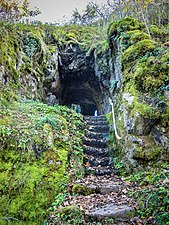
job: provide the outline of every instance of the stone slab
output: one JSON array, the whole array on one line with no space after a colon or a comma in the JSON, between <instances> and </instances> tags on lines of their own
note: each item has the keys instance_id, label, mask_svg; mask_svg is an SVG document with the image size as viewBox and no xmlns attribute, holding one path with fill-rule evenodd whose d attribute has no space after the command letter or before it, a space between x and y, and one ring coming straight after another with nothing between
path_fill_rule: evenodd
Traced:
<instances>
[{"instance_id":1,"label":"stone slab","mask_svg":"<svg viewBox=\"0 0 169 225\"><path fill-rule=\"evenodd\" d=\"M134 208L130 206L126 205L121 205L110 204L103 206L97 209L92 210L89 212L89 216L93 217L94 218L105 218L105 217L117 219L126 219L130 218L130 214L131 216L134 211Z\"/></svg>"}]
</instances>

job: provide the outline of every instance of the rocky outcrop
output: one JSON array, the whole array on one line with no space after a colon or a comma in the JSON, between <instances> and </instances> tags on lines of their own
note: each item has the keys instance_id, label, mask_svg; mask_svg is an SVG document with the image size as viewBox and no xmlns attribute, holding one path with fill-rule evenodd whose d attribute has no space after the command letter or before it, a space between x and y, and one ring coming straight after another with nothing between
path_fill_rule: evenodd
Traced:
<instances>
[{"instance_id":1,"label":"rocky outcrop","mask_svg":"<svg viewBox=\"0 0 169 225\"><path fill-rule=\"evenodd\" d=\"M156 72L156 67L151 68L150 60L154 57L158 62L158 58L154 52L155 47L149 37L141 31L141 28L138 22L131 18L127 18L114 24L110 29L110 47L114 64L110 79L111 85L110 91L115 107L115 113L117 129L121 139L116 141L116 145L119 150L117 157L122 160L128 170L129 171L140 167L140 165L147 165L154 161L162 162L168 160L169 144L168 146L169 140L168 138L169 134L168 122L169 116L168 112L169 106L166 94L167 87L167 81L163 81L167 73L165 60L165 47L161 56L164 60L163 61L164 66L162 66L161 71L163 70L163 77L159 86L158 82L160 81L158 69ZM149 59L149 68L143 73L148 75L142 80L143 75L138 76L145 68ZM150 82L154 88L152 92L147 79L151 80ZM121 35L120 29L125 32L126 36ZM150 72L151 77L147 78ZM156 81L154 80L153 75L155 76ZM144 87L142 86L142 82L144 82ZM142 61L146 62L141 65ZM153 55L152 58L148 55ZM157 85L159 89L156 89Z\"/></svg>"}]
</instances>

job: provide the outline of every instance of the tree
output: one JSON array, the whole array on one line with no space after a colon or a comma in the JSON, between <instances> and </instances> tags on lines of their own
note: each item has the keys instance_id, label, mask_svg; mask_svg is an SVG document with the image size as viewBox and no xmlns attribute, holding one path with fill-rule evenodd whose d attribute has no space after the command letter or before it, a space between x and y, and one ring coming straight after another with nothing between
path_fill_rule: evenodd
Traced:
<instances>
[{"instance_id":1,"label":"tree","mask_svg":"<svg viewBox=\"0 0 169 225\"><path fill-rule=\"evenodd\" d=\"M39 14L40 14L40 12L38 8L36 8L32 10L29 9L29 1L27 0L0 0L0 20L5 21L12 22L16 22L20 20L20 19L24 17L35 16Z\"/></svg>"},{"instance_id":2,"label":"tree","mask_svg":"<svg viewBox=\"0 0 169 225\"><path fill-rule=\"evenodd\" d=\"M93 24L102 25L106 25L107 21L111 18L111 11L110 7L106 4L99 5L99 4L93 2L89 2L87 5L85 10L81 13L80 14L76 8L73 12L71 23L85 25Z\"/></svg>"}]
</instances>

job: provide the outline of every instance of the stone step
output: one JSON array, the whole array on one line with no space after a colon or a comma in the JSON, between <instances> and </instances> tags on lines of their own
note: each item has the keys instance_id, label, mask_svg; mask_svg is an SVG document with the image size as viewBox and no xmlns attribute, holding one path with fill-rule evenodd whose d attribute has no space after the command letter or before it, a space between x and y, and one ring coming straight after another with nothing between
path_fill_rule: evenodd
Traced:
<instances>
[{"instance_id":1,"label":"stone step","mask_svg":"<svg viewBox=\"0 0 169 225\"><path fill-rule=\"evenodd\" d=\"M88 120L90 121L86 121L87 126L90 125L98 125L103 126L104 125L108 125L107 121L94 121Z\"/></svg>"},{"instance_id":2,"label":"stone step","mask_svg":"<svg viewBox=\"0 0 169 225\"><path fill-rule=\"evenodd\" d=\"M109 155L109 149L107 148L97 148L89 146L87 146L83 145L84 153L90 155L92 155L98 157L105 157Z\"/></svg>"},{"instance_id":3,"label":"stone step","mask_svg":"<svg viewBox=\"0 0 169 225\"><path fill-rule=\"evenodd\" d=\"M112 218L118 220L128 221L134 211L135 211L134 208L126 204L122 205L110 204L108 204L101 207L94 209L90 211L89 212L89 216L92 218L100 220L100 218Z\"/></svg>"},{"instance_id":4,"label":"stone step","mask_svg":"<svg viewBox=\"0 0 169 225\"><path fill-rule=\"evenodd\" d=\"M96 116L84 116L85 119L103 119L101 118L105 119L106 118L105 115L100 115Z\"/></svg>"},{"instance_id":5,"label":"stone step","mask_svg":"<svg viewBox=\"0 0 169 225\"><path fill-rule=\"evenodd\" d=\"M88 163L90 166L91 167L98 167L111 166L113 165L113 161L111 157L107 157L97 158L93 156L89 156L91 157L84 157L84 164Z\"/></svg>"},{"instance_id":6,"label":"stone step","mask_svg":"<svg viewBox=\"0 0 169 225\"><path fill-rule=\"evenodd\" d=\"M85 167L85 175L89 175L92 174L98 176L109 175L113 174L114 171L112 167L111 166L97 167L99 166L95 167L92 167L88 166L90 167Z\"/></svg>"},{"instance_id":7,"label":"stone step","mask_svg":"<svg viewBox=\"0 0 169 225\"><path fill-rule=\"evenodd\" d=\"M107 142L104 140L100 139L96 139L84 138L83 140L83 144L87 146L95 147L99 148L103 148L107 147Z\"/></svg>"},{"instance_id":8,"label":"stone step","mask_svg":"<svg viewBox=\"0 0 169 225\"><path fill-rule=\"evenodd\" d=\"M111 184L111 182L106 184L89 184L77 182L75 183L78 184L86 188L85 189L85 190L89 190L92 192L90 193L104 194L102 195L114 193L120 193L123 189L125 187L117 183L112 182Z\"/></svg>"},{"instance_id":9,"label":"stone step","mask_svg":"<svg viewBox=\"0 0 169 225\"><path fill-rule=\"evenodd\" d=\"M90 131L87 130L85 134L86 137L89 138L100 139L104 140L108 140L109 134L107 133L98 133Z\"/></svg>"},{"instance_id":10,"label":"stone step","mask_svg":"<svg viewBox=\"0 0 169 225\"><path fill-rule=\"evenodd\" d=\"M96 117L92 116L90 117L86 117L84 118L86 122L91 122L89 121L97 122L102 121L103 122L107 122L107 120L105 116L100 116Z\"/></svg>"},{"instance_id":11,"label":"stone step","mask_svg":"<svg viewBox=\"0 0 169 225\"><path fill-rule=\"evenodd\" d=\"M125 182L120 179L113 176L101 176L97 177L92 175L87 177L86 177L80 180L78 180L77 179L76 184L81 184L79 185L86 187L84 188L92 190L92 193L106 194L115 193L122 193L123 190L126 189L127 185Z\"/></svg>"},{"instance_id":12,"label":"stone step","mask_svg":"<svg viewBox=\"0 0 169 225\"><path fill-rule=\"evenodd\" d=\"M95 132L98 133L96 132L100 133L103 132L104 133L109 132L109 126L103 125L105 126L91 126L87 127L88 132L89 131Z\"/></svg>"}]
</instances>

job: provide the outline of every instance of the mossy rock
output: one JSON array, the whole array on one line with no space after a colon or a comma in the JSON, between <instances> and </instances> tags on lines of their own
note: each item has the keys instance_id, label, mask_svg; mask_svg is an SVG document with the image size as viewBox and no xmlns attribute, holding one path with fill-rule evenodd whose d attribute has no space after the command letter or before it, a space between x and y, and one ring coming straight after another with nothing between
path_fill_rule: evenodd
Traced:
<instances>
[{"instance_id":1,"label":"mossy rock","mask_svg":"<svg viewBox=\"0 0 169 225\"><path fill-rule=\"evenodd\" d=\"M130 46L142 40L149 39L151 39L149 35L139 30L132 30L134 31L129 31L122 35L121 38L120 42L122 47L122 49L123 51L129 47Z\"/></svg>"},{"instance_id":2,"label":"mossy rock","mask_svg":"<svg viewBox=\"0 0 169 225\"><path fill-rule=\"evenodd\" d=\"M131 17L126 17L126 18L119 20L115 22L112 22L109 26L108 31L108 35L110 38L118 36L123 32L128 31L137 30L141 30L142 25L138 20Z\"/></svg>"},{"instance_id":3,"label":"mossy rock","mask_svg":"<svg viewBox=\"0 0 169 225\"><path fill-rule=\"evenodd\" d=\"M142 40L133 45L126 49L126 50L123 54L121 59L123 71L124 70L128 67L129 67L129 64L134 63L132 64L136 63L136 60L144 56L149 52L154 52L152 51L156 48L155 43L153 40L147 39L143 39L145 40ZM131 68L131 65L130 66Z\"/></svg>"},{"instance_id":4,"label":"mossy rock","mask_svg":"<svg viewBox=\"0 0 169 225\"><path fill-rule=\"evenodd\" d=\"M83 159L83 151L81 150L79 141L82 137L81 127L82 127L81 117L71 110L66 107L59 106L51 107L44 104L31 101L24 101L22 102L13 102L13 104L8 104L8 109L5 107L1 107L0 116L0 172L0 190L3 196L0 200L0 204L2 207L0 214L0 218L8 216L12 218L18 218L23 224L32 225L43 223L47 210L55 195L65 189L65 185L69 182L69 176L67 172L68 165L72 167L72 171L81 168ZM77 152L74 155L69 153L70 145L71 144L72 152ZM72 162L76 162L76 165L72 166ZM70 140L69 131L72 135ZM71 159L71 166L69 164Z\"/></svg>"},{"instance_id":5,"label":"mossy rock","mask_svg":"<svg viewBox=\"0 0 169 225\"><path fill-rule=\"evenodd\" d=\"M169 56L166 49L162 48L153 48L155 47L151 40L150 39L150 43L153 45L148 46L149 41L146 41L146 46L141 46L139 41L136 45L134 45L129 47L124 53L122 57L123 68L124 72L124 78L127 79L131 79L135 82L137 90L144 91L154 93L160 88L166 85L168 81L168 72L169 66L168 64L169 60ZM133 51L135 51L135 47L138 43L140 46L138 47L136 52ZM137 55L135 55L136 53L137 51Z\"/></svg>"},{"instance_id":6,"label":"mossy rock","mask_svg":"<svg viewBox=\"0 0 169 225\"><path fill-rule=\"evenodd\" d=\"M139 160L144 160L148 161L157 159L158 156L159 158L161 151L162 153L162 148L158 146L155 145L151 146L152 147L145 149L147 148L138 147L137 145L136 149L136 153L135 151L133 158Z\"/></svg>"},{"instance_id":7,"label":"mossy rock","mask_svg":"<svg viewBox=\"0 0 169 225\"><path fill-rule=\"evenodd\" d=\"M95 193L95 189L93 189L89 187L85 186L81 184L74 184L72 188L72 192L76 194L83 195L85 196L89 195L93 193Z\"/></svg>"}]
</instances>

